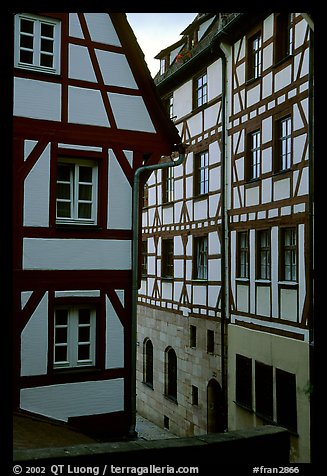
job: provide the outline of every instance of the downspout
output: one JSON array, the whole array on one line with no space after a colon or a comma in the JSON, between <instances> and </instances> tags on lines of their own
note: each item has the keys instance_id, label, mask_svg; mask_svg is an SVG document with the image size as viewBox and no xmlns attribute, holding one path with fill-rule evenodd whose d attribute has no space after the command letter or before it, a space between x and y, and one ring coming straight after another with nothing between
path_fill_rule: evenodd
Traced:
<instances>
[{"instance_id":1,"label":"downspout","mask_svg":"<svg viewBox=\"0 0 327 476\"><path fill-rule=\"evenodd\" d=\"M227 98L226 94L227 68L227 59L221 43L217 46L221 56L222 64L222 122L221 145L221 187L222 219L221 261L222 276L221 293L221 378L223 398L223 425L224 431L227 431L228 425L228 393L227 370L227 321L229 314L229 282L228 259L228 241L229 237L228 230L227 197L227 149L226 145L227 139L226 102Z\"/></svg>"},{"instance_id":2,"label":"downspout","mask_svg":"<svg viewBox=\"0 0 327 476\"><path fill-rule=\"evenodd\" d=\"M138 283L138 260L139 238L139 203L140 177L143 172L151 172L155 170L164 169L181 165L185 159L184 147L180 145L179 148L179 158L170 162L166 162L147 166L147 165L142 166L137 169L134 176L133 193L132 223L133 229L132 256L132 294L131 317L131 394L130 398L131 410L131 423L129 432L129 436L134 439L137 435L136 428L136 361L137 347L136 343L137 333L137 317Z\"/></svg>"}]
</instances>

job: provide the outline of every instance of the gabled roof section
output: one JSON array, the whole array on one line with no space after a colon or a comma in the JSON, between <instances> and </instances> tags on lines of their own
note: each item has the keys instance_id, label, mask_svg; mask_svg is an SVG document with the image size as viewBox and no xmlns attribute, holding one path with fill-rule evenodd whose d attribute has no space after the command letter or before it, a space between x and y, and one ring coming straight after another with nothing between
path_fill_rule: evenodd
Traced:
<instances>
[{"instance_id":1,"label":"gabled roof section","mask_svg":"<svg viewBox=\"0 0 327 476\"><path fill-rule=\"evenodd\" d=\"M136 83L135 94L130 90L127 95L122 91L117 90L117 93L112 93L117 105L116 110L121 109L124 105L124 101L132 100L142 100L145 105L153 126L153 131L148 131L157 134L158 146L162 147L162 154L171 154L174 149L180 144L181 140L177 130L167 113L158 94L153 80L146 64L143 52L139 46L133 31L129 24L125 13L109 13L110 17L118 38L121 45L121 49L125 56L130 68ZM126 115L133 114L133 110L126 105ZM136 115L135 119L141 125L140 118ZM124 120L122 120L122 128L124 128ZM121 93L121 98L118 97ZM119 98L121 101L119 105Z\"/></svg>"}]
</instances>

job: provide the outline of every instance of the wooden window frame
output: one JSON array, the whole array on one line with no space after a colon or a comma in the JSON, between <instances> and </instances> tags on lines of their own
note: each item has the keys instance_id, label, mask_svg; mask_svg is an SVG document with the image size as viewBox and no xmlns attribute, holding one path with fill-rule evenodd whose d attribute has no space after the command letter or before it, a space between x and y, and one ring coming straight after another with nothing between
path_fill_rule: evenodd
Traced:
<instances>
[{"instance_id":1,"label":"wooden window frame","mask_svg":"<svg viewBox=\"0 0 327 476\"><path fill-rule=\"evenodd\" d=\"M250 264L249 260L250 256L249 249L249 234L248 230L244 230L237 233L237 239L236 270L236 274L237 278L244 279L249 279L249 272ZM245 237L245 246L243 246L242 237Z\"/></svg>"},{"instance_id":2,"label":"wooden window frame","mask_svg":"<svg viewBox=\"0 0 327 476\"><path fill-rule=\"evenodd\" d=\"M293 160L293 130L292 119L291 114L283 112L283 115L279 115L275 117L274 124L274 173L286 172L290 170L292 166ZM286 130L284 129L286 124Z\"/></svg>"},{"instance_id":3,"label":"wooden window frame","mask_svg":"<svg viewBox=\"0 0 327 476\"><path fill-rule=\"evenodd\" d=\"M259 180L261 176L262 159L261 146L261 129L257 129L247 133L246 138L246 146L245 169L245 175L246 181L251 182Z\"/></svg>"},{"instance_id":4,"label":"wooden window frame","mask_svg":"<svg viewBox=\"0 0 327 476\"><path fill-rule=\"evenodd\" d=\"M247 43L247 55L246 59L247 69L247 81L253 81L261 77L262 73L262 32L260 28L248 38Z\"/></svg>"},{"instance_id":5,"label":"wooden window frame","mask_svg":"<svg viewBox=\"0 0 327 476\"><path fill-rule=\"evenodd\" d=\"M275 31L274 54L274 59L275 65L282 61L286 59L293 54L294 46L294 13L281 12L283 13L275 13Z\"/></svg>"},{"instance_id":6,"label":"wooden window frame","mask_svg":"<svg viewBox=\"0 0 327 476\"><path fill-rule=\"evenodd\" d=\"M56 181L56 214L56 224L75 225L96 225L98 218L98 196L99 192L98 188L99 178L99 167L97 161L85 159L81 159L66 157L60 157L57 162ZM80 178L80 172L82 167L89 168L92 170L92 177L91 182L81 181ZM70 208L69 215L65 216L58 214L58 203L70 203ZM83 203L90 206L90 217L81 217L79 211L79 205ZM67 167L69 171L69 180L61 180L58 178L59 167ZM91 199L82 199L80 186L91 187ZM59 195L59 189L60 185L63 189L65 186L69 188L69 196L65 196Z\"/></svg>"},{"instance_id":7,"label":"wooden window frame","mask_svg":"<svg viewBox=\"0 0 327 476\"><path fill-rule=\"evenodd\" d=\"M194 197L201 197L206 196L209 192L209 150L205 150L194 155L194 162L193 169L194 167L193 183L193 189Z\"/></svg>"},{"instance_id":8,"label":"wooden window frame","mask_svg":"<svg viewBox=\"0 0 327 476\"><path fill-rule=\"evenodd\" d=\"M18 68L58 75L60 72L60 48L61 22L57 19L25 13L20 13L15 15L15 34L14 57L14 66ZM33 25L33 32L22 31L22 21L29 22ZM42 30L43 26L53 27L53 36L47 36ZM23 61L21 57L21 52L25 52L26 56L29 53L32 57L31 61ZM52 65L41 64L46 57L52 59Z\"/></svg>"},{"instance_id":9,"label":"wooden window frame","mask_svg":"<svg viewBox=\"0 0 327 476\"><path fill-rule=\"evenodd\" d=\"M147 261L148 255L148 244L147 239L143 239L141 244L142 248L141 249L141 276L142 278L146 278L148 273Z\"/></svg>"},{"instance_id":10,"label":"wooden window frame","mask_svg":"<svg viewBox=\"0 0 327 476\"><path fill-rule=\"evenodd\" d=\"M96 330L97 314L97 310L96 306L89 304L59 304L55 306L54 315L54 328L53 351L53 367L55 370L64 368L65 369L93 367L96 365L97 329ZM90 347L88 359L80 359L78 355L79 349L81 345L85 346L87 345ZM90 310L90 319L89 324L79 322L81 310ZM60 347L66 347L67 351L65 360L56 360L56 350ZM81 340L78 329L89 328L89 340L85 341ZM67 316L66 320L67 324L59 324L57 321L59 311L66 311ZM67 329L66 340L58 341L59 339L60 330Z\"/></svg>"},{"instance_id":11,"label":"wooden window frame","mask_svg":"<svg viewBox=\"0 0 327 476\"><path fill-rule=\"evenodd\" d=\"M193 273L192 280L208 281L208 235L204 235L202 236L197 236L193 238Z\"/></svg>"},{"instance_id":12,"label":"wooden window frame","mask_svg":"<svg viewBox=\"0 0 327 476\"><path fill-rule=\"evenodd\" d=\"M280 282L291 283L298 283L298 234L297 227L289 227L284 227L280 229ZM286 243L286 232L291 234L290 238L291 238L290 243ZM289 272L286 271L289 269Z\"/></svg>"},{"instance_id":13,"label":"wooden window frame","mask_svg":"<svg viewBox=\"0 0 327 476\"><path fill-rule=\"evenodd\" d=\"M166 205L172 204L174 200L174 169L173 167L170 167L162 169L162 176L161 174L162 180L162 203Z\"/></svg>"},{"instance_id":14,"label":"wooden window frame","mask_svg":"<svg viewBox=\"0 0 327 476\"><path fill-rule=\"evenodd\" d=\"M208 81L207 70L203 71L199 74L193 79L193 109L197 109L207 104L208 100Z\"/></svg>"},{"instance_id":15,"label":"wooden window frame","mask_svg":"<svg viewBox=\"0 0 327 476\"><path fill-rule=\"evenodd\" d=\"M162 241L162 249L161 270L162 278L167 279L173 279L174 275L174 242L173 238L163 238Z\"/></svg>"},{"instance_id":16,"label":"wooden window frame","mask_svg":"<svg viewBox=\"0 0 327 476\"><path fill-rule=\"evenodd\" d=\"M256 235L256 249L257 253L256 260L256 280L266 280L271 281L271 234L270 229L265 229L263 230L257 230ZM262 244L262 238L266 233L266 242Z\"/></svg>"}]
</instances>

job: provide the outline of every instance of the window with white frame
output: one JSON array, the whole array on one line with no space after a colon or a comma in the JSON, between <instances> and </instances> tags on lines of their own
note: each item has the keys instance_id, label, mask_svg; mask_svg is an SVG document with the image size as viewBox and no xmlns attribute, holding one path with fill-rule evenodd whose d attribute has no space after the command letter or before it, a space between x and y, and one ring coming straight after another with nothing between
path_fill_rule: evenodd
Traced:
<instances>
[{"instance_id":1,"label":"window with white frame","mask_svg":"<svg viewBox=\"0 0 327 476\"><path fill-rule=\"evenodd\" d=\"M58 162L57 171L56 202L56 223L63 223L90 224L96 224L97 216L97 186L98 168L96 162L85 160L78 162L73 159L62 159Z\"/></svg>"},{"instance_id":2,"label":"window with white frame","mask_svg":"<svg viewBox=\"0 0 327 476\"><path fill-rule=\"evenodd\" d=\"M15 66L21 68L46 72L54 74L59 74L60 70L60 28L61 24L59 20L52 18L33 15L25 13L15 15Z\"/></svg>"},{"instance_id":3,"label":"window with white frame","mask_svg":"<svg viewBox=\"0 0 327 476\"><path fill-rule=\"evenodd\" d=\"M206 280L208 279L208 236L198 237L194 238L194 252L193 273L193 279Z\"/></svg>"},{"instance_id":4,"label":"window with white frame","mask_svg":"<svg viewBox=\"0 0 327 476\"><path fill-rule=\"evenodd\" d=\"M96 345L96 311L94 307L88 306L64 306L59 306L55 309L54 330L54 368L68 368L88 366L94 366L96 358L95 351Z\"/></svg>"},{"instance_id":5,"label":"window with white frame","mask_svg":"<svg viewBox=\"0 0 327 476\"><path fill-rule=\"evenodd\" d=\"M255 180L260 178L261 172L261 136L260 129L256 131L252 132L247 135L247 145L246 156L247 168L246 172L247 180Z\"/></svg>"}]
</instances>

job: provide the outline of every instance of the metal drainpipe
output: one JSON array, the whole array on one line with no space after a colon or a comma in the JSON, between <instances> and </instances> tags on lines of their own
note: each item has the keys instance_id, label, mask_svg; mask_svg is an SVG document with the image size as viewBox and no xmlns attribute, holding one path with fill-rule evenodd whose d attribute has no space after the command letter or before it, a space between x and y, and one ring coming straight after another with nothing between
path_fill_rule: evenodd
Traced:
<instances>
[{"instance_id":1,"label":"metal drainpipe","mask_svg":"<svg viewBox=\"0 0 327 476\"><path fill-rule=\"evenodd\" d=\"M176 161L162 163L148 166L143 166L137 169L134 176L133 195L132 223L133 229L132 256L132 283L131 336L131 423L129 432L129 436L133 438L137 437L136 426L136 352L137 322L137 310L138 288L138 259L139 237L139 199L140 177L143 172L151 172L155 170L175 167L182 164L185 159L184 147L180 146L179 150L183 150L184 151L179 153L179 157Z\"/></svg>"},{"instance_id":2,"label":"metal drainpipe","mask_svg":"<svg viewBox=\"0 0 327 476\"><path fill-rule=\"evenodd\" d=\"M228 426L227 411L228 406L227 393L227 370L226 366L227 362L227 347L225 341L227 337L227 322L229 303L229 284L228 261L228 226L227 203L227 169L226 165L227 160L226 151L226 102L227 60L226 55L220 43L218 49L220 53L222 61L222 124L221 177L222 213L222 223L221 260L222 275L221 304L221 377L224 406L223 424L225 432Z\"/></svg>"}]
</instances>

